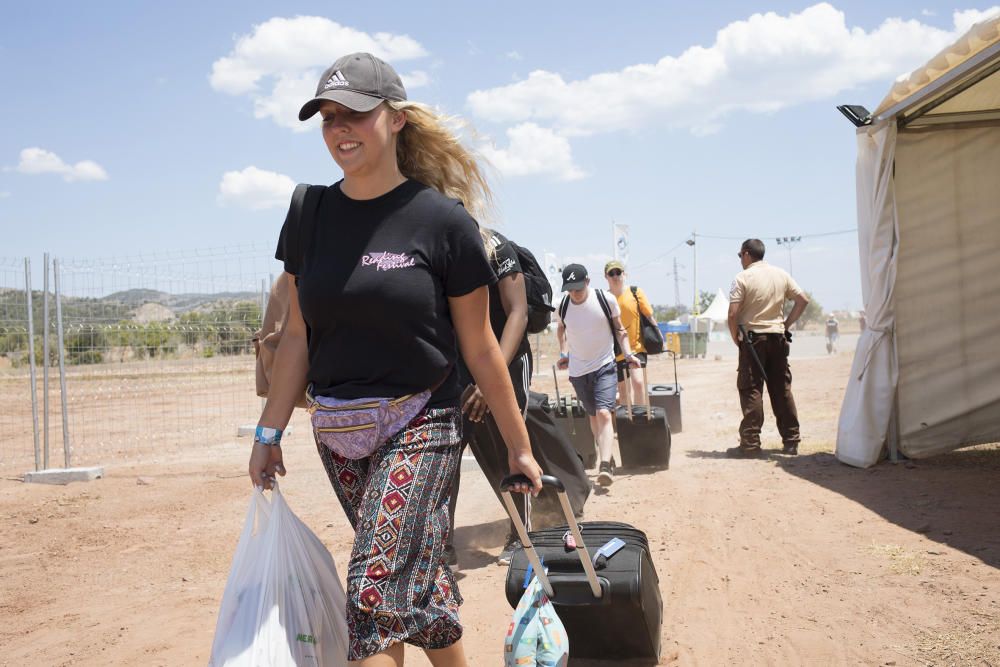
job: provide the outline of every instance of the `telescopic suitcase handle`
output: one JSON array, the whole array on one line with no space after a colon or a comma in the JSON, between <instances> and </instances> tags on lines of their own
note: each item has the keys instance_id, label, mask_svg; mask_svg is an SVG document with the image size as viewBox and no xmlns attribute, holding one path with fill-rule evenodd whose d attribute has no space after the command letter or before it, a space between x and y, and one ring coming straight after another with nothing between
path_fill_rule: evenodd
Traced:
<instances>
[{"instance_id":1,"label":"telescopic suitcase handle","mask_svg":"<svg viewBox=\"0 0 1000 667\"><path fill-rule=\"evenodd\" d=\"M532 485L530 479L524 474L507 475L502 479L499 488L504 505L514 524L526 556L545 592L551 599L555 599L555 594L539 557L531 542L524 524L518 514L509 489L518 484ZM555 489L566 520L576 542L576 550L592 593L598 599L604 595L577 522L567 496L564 484L556 477L542 474L541 479L543 487L547 486Z\"/></svg>"}]
</instances>

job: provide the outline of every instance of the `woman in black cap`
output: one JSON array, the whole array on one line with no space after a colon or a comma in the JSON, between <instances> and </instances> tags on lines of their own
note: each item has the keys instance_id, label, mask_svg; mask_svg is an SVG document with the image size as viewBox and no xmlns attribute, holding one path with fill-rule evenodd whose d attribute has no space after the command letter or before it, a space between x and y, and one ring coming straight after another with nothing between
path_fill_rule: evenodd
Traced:
<instances>
[{"instance_id":1,"label":"woman in black cap","mask_svg":"<svg viewBox=\"0 0 1000 667\"><path fill-rule=\"evenodd\" d=\"M487 289L496 279L485 253L483 237L473 216L482 216L491 204L491 193L472 153L463 147L431 108L408 101L401 80L391 66L368 53L357 53L340 58L322 76L315 96L300 109L300 121L321 113L324 141L345 178L324 189L316 207L312 238L291 242L291 215L283 227L276 256L295 279L288 318L276 356L267 404L262 414L249 465L252 483L270 489L276 474L284 474L279 440L297 399L308 384L315 418L346 410L379 410L383 426L398 412L415 406L417 415L364 456L355 451L366 433L353 426L317 430L317 447L329 477L356 534L347 574L349 657L363 665L402 665L404 642L423 648L434 665L466 665L457 610L462 600L442 553L448 528L447 498L454 469L460 462L461 420L456 362L459 351L487 402L508 446L510 471L525 474L532 482L515 490L538 494L541 478L501 352L489 325Z\"/></svg>"}]
</instances>

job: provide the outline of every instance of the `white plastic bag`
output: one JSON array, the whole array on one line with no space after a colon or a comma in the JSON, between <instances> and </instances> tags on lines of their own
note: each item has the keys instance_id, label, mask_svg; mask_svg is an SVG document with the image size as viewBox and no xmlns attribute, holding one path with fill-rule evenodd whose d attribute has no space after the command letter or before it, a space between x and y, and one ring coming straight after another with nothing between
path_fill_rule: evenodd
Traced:
<instances>
[{"instance_id":1,"label":"white plastic bag","mask_svg":"<svg viewBox=\"0 0 1000 667\"><path fill-rule=\"evenodd\" d=\"M209 667L346 667L348 641L345 614L346 600L332 556L312 531L293 514L275 485L269 502L260 488L254 490L221 602Z\"/></svg>"}]
</instances>

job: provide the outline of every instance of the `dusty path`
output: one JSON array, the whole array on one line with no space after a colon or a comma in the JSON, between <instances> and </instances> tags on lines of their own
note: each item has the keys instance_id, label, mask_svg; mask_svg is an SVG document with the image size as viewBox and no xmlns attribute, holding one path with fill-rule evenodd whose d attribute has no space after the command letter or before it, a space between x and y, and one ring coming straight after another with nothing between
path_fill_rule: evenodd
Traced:
<instances>
[{"instance_id":1,"label":"dusty path","mask_svg":"<svg viewBox=\"0 0 1000 667\"><path fill-rule=\"evenodd\" d=\"M805 439L801 456L737 462L720 457L733 444L738 412L732 360L681 361L685 431L675 437L671 470L652 474L621 475L608 494L591 496L586 518L630 521L648 532L664 594L663 663L690 665L761 664L1000 664L1000 451L988 448L957 453L928 462L880 466L864 472L840 465L831 455L838 411L850 356L797 359L793 367ZM184 460L109 469L105 480L51 488L0 479L0 517L5 532L0 547L0 665L205 665L216 612L249 494L243 449L229 446L190 451ZM504 570L493 564L504 533L503 513L474 471L462 486L457 529L468 653L472 665L498 665L509 609L502 597ZM285 450L290 473L282 487L292 507L326 542L338 563L346 563L350 542L347 526L302 427ZM670 372L659 359L652 367L651 380L666 380ZM780 446L769 415L764 448ZM552 384L543 374L536 384L545 392ZM414 650L410 664L430 664Z\"/></svg>"}]
</instances>

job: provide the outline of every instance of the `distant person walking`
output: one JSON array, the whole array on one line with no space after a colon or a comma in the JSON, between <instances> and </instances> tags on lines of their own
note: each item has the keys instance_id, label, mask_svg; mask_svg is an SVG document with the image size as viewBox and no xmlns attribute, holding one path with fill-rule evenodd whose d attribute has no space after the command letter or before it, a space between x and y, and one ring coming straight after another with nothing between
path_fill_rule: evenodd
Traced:
<instances>
[{"instance_id":1,"label":"distant person walking","mask_svg":"<svg viewBox=\"0 0 1000 667\"><path fill-rule=\"evenodd\" d=\"M837 352L836 344L839 337L839 322L833 313L831 313L825 323L827 352L832 354Z\"/></svg>"},{"instance_id":2,"label":"distant person walking","mask_svg":"<svg viewBox=\"0 0 1000 667\"><path fill-rule=\"evenodd\" d=\"M611 293L616 297L620 310L621 322L627 332L630 345L641 366L646 368L648 356L642 340L641 321L640 314L645 316L656 323L652 307L642 289L634 286L627 286L625 270L621 262L614 259L605 265L604 272ZM631 388L633 401L639 402L644 388L642 379L639 374L631 374ZM624 383L625 377L624 358L619 354L615 361L619 362L617 372L619 397L624 396Z\"/></svg>"},{"instance_id":3,"label":"distant person walking","mask_svg":"<svg viewBox=\"0 0 1000 667\"><path fill-rule=\"evenodd\" d=\"M791 389L792 377L788 361L791 337L790 327L799 319L810 301L788 272L764 262L765 246L758 238L744 241L738 254L744 270L736 276L731 288L728 322L733 341L739 347L739 357L737 383L743 416L740 426L740 445L727 450L727 455L736 458L755 458L761 455L760 431L763 424L763 390L765 383L782 441L784 454L797 455L800 438L798 415ZM785 300L794 300L794 306L786 319L782 317Z\"/></svg>"},{"instance_id":4,"label":"distant person walking","mask_svg":"<svg viewBox=\"0 0 1000 667\"><path fill-rule=\"evenodd\" d=\"M612 425L617 379L615 356L615 344L616 338L624 359L632 368L640 368L639 359L632 353L626 330L622 324L617 300L607 292L589 287L590 281L586 268L579 264L569 264L564 269L562 291L569 292L560 305L557 333L560 349L559 369L568 369L571 383L588 416L592 432L597 443L600 462L597 483L608 487L614 482L615 464L612 454L614 435Z\"/></svg>"}]
</instances>

